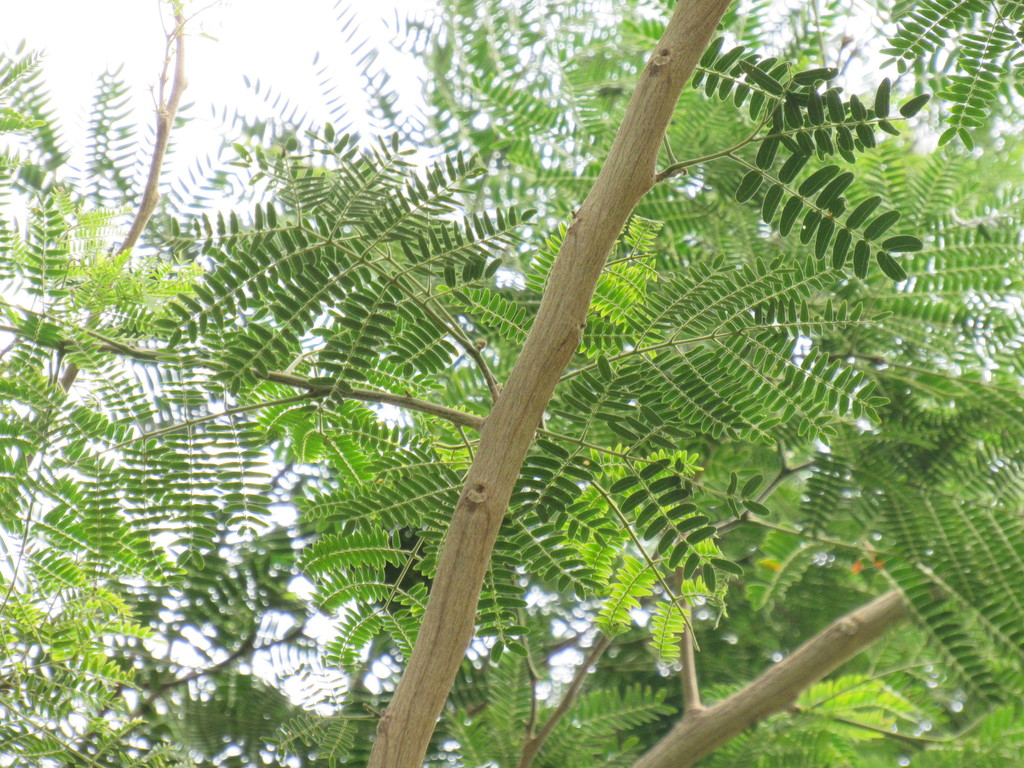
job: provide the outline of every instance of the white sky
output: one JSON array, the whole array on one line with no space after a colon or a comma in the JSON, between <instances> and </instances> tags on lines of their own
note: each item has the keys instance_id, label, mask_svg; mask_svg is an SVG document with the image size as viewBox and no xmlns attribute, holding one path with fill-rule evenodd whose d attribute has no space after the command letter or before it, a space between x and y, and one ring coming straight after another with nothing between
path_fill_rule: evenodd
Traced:
<instances>
[{"instance_id":1,"label":"white sky","mask_svg":"<svg viewBox=\"0 0 1024 768\"><path fill-rule=\"evenodd\" d=\"M194 104L188 113L195 121L187 136L175 137L198 153L217 149L222 122L212 118L212 112L255 111L271 117L271 107L246 89L243 75L288 97L319 124L331 118L318 73L325 66L333 84L347 90L352 116L361 114L360 82L350 50L365 38L386 55L397 13L400 18L429 14L432 0L186 0L186 14L191 16L186 57L189 84L182 104ZM44 80L69 142L74 146L84 138L96 83L102 72L124 66L120 76L131 88L138 121L148 129L139 136L148 137L153 118L154 88L164 59L165 37L162 21L169 13L160 0L1 0L0 50L11 53L22 39L30 48L44 51ZM393 87L409 99L419 93L423 69L403 58L392 56L387 67ZM345 31L341 15L354 14L358 23ZM353 39L345 40L355 28Z\"/></svg>"}]
</instances>

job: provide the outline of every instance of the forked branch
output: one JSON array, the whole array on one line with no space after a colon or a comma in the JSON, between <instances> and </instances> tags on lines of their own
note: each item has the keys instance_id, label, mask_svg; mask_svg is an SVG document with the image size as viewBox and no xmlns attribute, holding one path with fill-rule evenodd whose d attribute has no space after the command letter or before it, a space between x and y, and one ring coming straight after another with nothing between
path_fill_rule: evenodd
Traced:
<instances>
[{"instance_id":1,"label":"forked branch","mask_svg":"<svg viewBox=\"0 0 1024 768\"><path fill-rule=\"evenodd\" d=\"M633 768L688 768L760 720L791 707L800 693L873 643L887 630L907 619L907 613L901 592L894 590L841 617L782 661L776 664L744 688L717 704L682 718L666 736L634 764Z\"/></svg>"}]
</instances>

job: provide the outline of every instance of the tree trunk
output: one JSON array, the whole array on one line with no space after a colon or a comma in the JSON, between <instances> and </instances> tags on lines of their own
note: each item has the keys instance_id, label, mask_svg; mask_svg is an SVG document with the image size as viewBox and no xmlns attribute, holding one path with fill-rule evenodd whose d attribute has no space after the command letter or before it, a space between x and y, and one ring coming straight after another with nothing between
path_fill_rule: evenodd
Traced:
<instances>
[{"instance_id":1,"label":"tree trunk","mask_svg":"<svg viewBox=\"0 0 1024 768\"><path fill-rule=\"evenodd\" d=\"M443 546L421 629L402 679L379 725L369 768L420 768L428 743L473 633L479 595L496 538L521 466L556 384L578 347L596 282L615 241L638 201L654 185L658 151L680 94L728 6L730 0L683 0L675 11L638 82L602 171L570 226L551 273L536 319L505 387L481 430L479 445Z\"/></svg>"}]
</instances>

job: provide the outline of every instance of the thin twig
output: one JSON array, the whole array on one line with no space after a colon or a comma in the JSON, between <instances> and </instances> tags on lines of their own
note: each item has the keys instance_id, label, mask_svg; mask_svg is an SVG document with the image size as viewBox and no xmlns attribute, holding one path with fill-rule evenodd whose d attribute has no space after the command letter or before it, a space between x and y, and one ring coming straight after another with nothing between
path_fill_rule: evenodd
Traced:
<instances>
[{"instance_id":1,"label":"thin twig","mask_svg":"<svg viewBox=\"0 0 1024 768\"><path fill-rule=\"evenodd\" d=\"M530 712L526 726L526 737L528 742L534 738L538 712L538 701L537 688L540 678L535 666L528 643L523 642L526 652L525 656L526 666L529 678L531 699Z\"/></svg>"},{"instance_id":2,"label":"thin twig","mask_svg":"<svg viewBox=\"0 0 1024 768\"><path fill-rule=\"evenodd\" d=\"M331 396L373 403L389 404L441 418L454 424L479 431L485 421L483 417L409 396L374 390L318 384L305 377L282 371L270 371L256 376L266 381L306 390L301 399L315 399ZM153 350L127 345L90 329L82 329L89 335L102 342L95 348L99 351L111 353L143 362L168 362L174 359L166 350ZM218 414L206 416L142 435L127 441L123 445L223 415L280 403L273 401L262 405L256 404L227 410ZM219 366L211 360L192 359L189 364L214 368ZM0 301L0 305L10 306L24 312L46 318L45 314L34 312ZM68 342L61 342L49 346L74 349ZM25 335L21 329L11 327L10 332Z\"/></svg>"},{"instance_id":3,"label":"thin twig","mask_svg":"<svg viewBox=\"0 0 1024 768\"><path fill-rule=\"evenodd\" d=\"M140 205L127 235L117 250L118 255L132 248L137 242L153 213L159 199L159 185L162 166L168 147L170 135L187 81L185 74L184 17L180 14L175 14L175 29L168 35L168 53L173 45L174 73L169 96L164 102L163 93L166 81L166 74L162 75L159 87L160 99L157 107L156 124L156 138L146 184ZM169 52L165 64L165 74L167 63L171 57Z\"/></svg>"},{"instance_id":4,"label":"thin twig","mask_svg":"<svg viewBox=\"0 0 1024 768\"><path fill-rule=\"evenodd\" d=\"M811 6L816 26L816 30L819 44L821 51L822 65L828 68L828 63L827 48L826 48L818 3L818 0L811 0Z\"/></svg>"},{"instance_id":5,"label":"thin twig","mask_svg":"<svg viewBox=\"0 0 1024 768\"><path fill-rule=\"evenodd\" d=\"M306 626L305 622L298 624L281 638L262 645L256 646L257 630L249 634L236 650L231 653L224 659L210 666L195 670L180 677L164 682L155 689L137 705L135 715L137 716L146 710L157 699L173 688L178 687L201 677L211 675L228 667L249 654L275 646L288 643L295 639L304 633Z\"/></svg>"},{"instance_id":6,"label":"thin twig","mask_svg":"<svg viewBox=\"0 0 1024 768\"><path fill-rule=\"evenodd\" d=\"M557 724L569 710L575 701L590 669L611 644L612 638L602 635L582 664L576 671L567 691L559 704L536 736L528 739L524 745L522 755L517 768L528 768Z\"/></svg>"},{"instance_id":7,"label":"thin twig","mask_svg":"<svg viewBox=\"0 0 1024 768\"><path fill-rule=\"evenodd\" d=\"M164 69L159 86L160 98L157 109L156 138L146 184L138 210L125 238L116 251L116 255L120 255L135 245L155 210L159 197L159 187L160 175L170 136L183 91L187 85L184 66L184 18L180 13L175 15L175 27L167 40L168 55L165 59ZM73 361L68 363L59 381L64 392L69 392L81 370ZM167 70L172 44L174 49L175 70L169 97L165 102L163 98Z\"/></svg>"}]
</instances>

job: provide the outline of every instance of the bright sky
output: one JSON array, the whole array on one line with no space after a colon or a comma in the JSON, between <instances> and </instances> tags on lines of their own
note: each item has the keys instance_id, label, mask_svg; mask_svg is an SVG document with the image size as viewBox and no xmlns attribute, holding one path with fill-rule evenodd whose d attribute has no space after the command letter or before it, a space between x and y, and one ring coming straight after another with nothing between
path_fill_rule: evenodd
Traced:
<instances>
[{"instance_id":1,"label":"bright sky","mask_svg":"<svg viewBox=\"0 0 1024 768\"><path fill-rule=\"evenodd\" d=\"M213 118L213 112L254 111L270 116L270 106L244 86L243 76L289 98L319 124L331 118L323 75L343 91L354 116L361 113L360 81L351 50L364 39L391 58L381 60L391 77L391 86L411 100L420 92L423 69L388 50L397 19L428 14L434 2L427 0L186 0L186 14L191 16L187 46L188 87L182 103L195 105L187 113L197 121L187 136L175 137L201 153L216 150L223 122ZM96 81L105 70L122 68L121 77L131 86L139 122L148 127L152 122L154 98L152 92L164 59L165 35L161 20L168 18L167 3L156 0L8 0L3 3L3 23L0 27L0 51L12 52L21 40L45 53L44 78L69 141L76 144L84 137ZM345 30L345 23L353 14L357 22Z\"/></svg>"}]
</instances>

